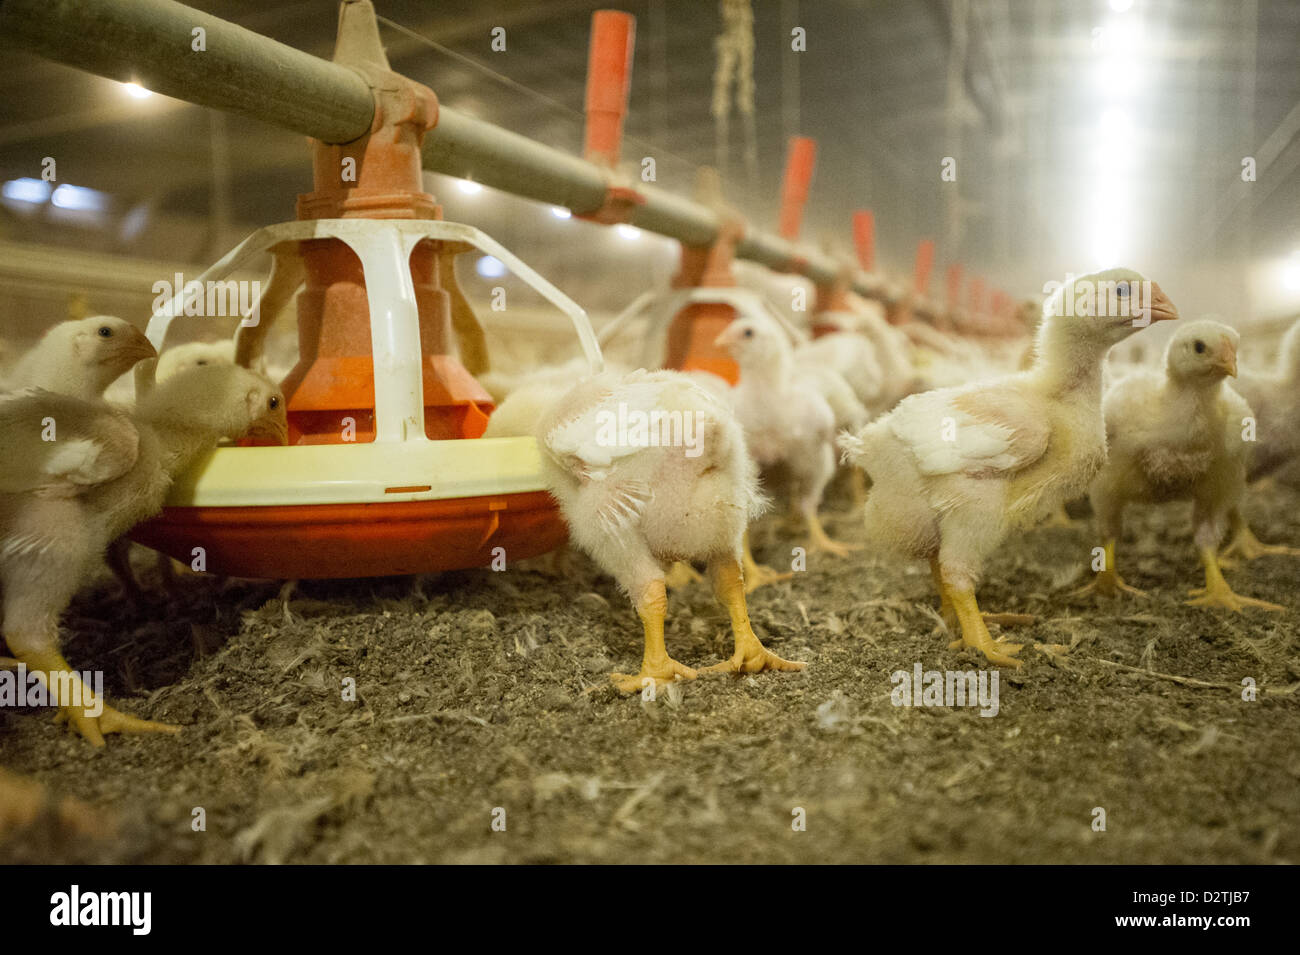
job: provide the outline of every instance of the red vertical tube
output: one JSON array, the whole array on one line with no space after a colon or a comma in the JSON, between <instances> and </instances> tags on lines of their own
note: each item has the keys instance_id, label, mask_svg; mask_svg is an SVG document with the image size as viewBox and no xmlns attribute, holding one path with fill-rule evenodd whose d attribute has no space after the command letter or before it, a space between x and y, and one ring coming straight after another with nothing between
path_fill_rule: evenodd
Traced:
<instances>
[{"instance_id":1,"label":"red vertical tube","mask_svg":"<svg viewBox=\"0 0 1300 955\"><path fill-rule=\"evenodd\" d=\"M874 213L869 210L859 210L854 212L852 220L854 244L859 263L863 270L870 273L875 271L875 256Z\"/></svg>"},{"instance_id":2,"label":"red vertical tube","mask_svg":"<svg viewBox=\"0 0 1300 955\"><path fill-rule=\"evenodd\" d=\"M624 119L626 115L635 38L635 17L622 11L600 10L593 13L585 104L586 116L584 155L587 159L613 169L619 162Z\"/></svg>"},{"instance_id":3,"label":"red vertical tube","mask_svg":"<svg viewBox=\"0 0 1300 955\"><path fill-rule=\"evenodd\" d=\"M917 248L914 273L915 290L917 295L926 297L934 260L935 248L933 240L925 239L919 242Z\"/></svg>"},{"instance_id":4,"label":"red vertical tube","mask_svg":"<svg viewBox=\"0 0 1300 955\"><path fill-rule=\"evenodd\" d=\"M792 137L789 142L782 191L778 234L790 241L795 241L798 237L815 162L816 148L815 141L807 137Z\"/></svg>"},{"instance_id":5,"label":"red vertical tube","mask_svg":"<svg viewBox=\"0 0 1300 955\"><path fill-rule=\"evenodd\" d=\"M963 267L959 264L952 264L947 268L945 279L945 300L949 309L954 309L960 305L960 292L963 274Z\"/></svg>"}]
</instances>

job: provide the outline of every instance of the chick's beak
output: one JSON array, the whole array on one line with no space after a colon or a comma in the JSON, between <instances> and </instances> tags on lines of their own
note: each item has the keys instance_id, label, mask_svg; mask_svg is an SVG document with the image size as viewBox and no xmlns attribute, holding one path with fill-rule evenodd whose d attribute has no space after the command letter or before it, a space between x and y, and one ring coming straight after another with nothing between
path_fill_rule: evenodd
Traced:
<instances>
[{"instance_id":1,"label":"chick's beak","mask_svg":"<svg viewBox=\"0 0 1300 955\"><path fill-rule=\"evenodd\" d=\"M1179 318L1179 314L1173 303L1161 289L1157 282L1151 281L1151 300L1149 306L1151 323L1166 320L1175 320Z\"/></svg>"},{"instance_id":2,"label":"chick's beak","mask_svg":"<svg viewBox=\"0 0 1300 955\"><path fill-rule=\"evenodd\" d=\"M1236 348L1230 341L1224 340L1221 345L1216 355L1214 367L1222 371L1227 375L1235 378L1238 373Z\"/></svg>"},{"instance_id":3,"label":"chick's beak","mask_svg":"<svg viewBox=\"0 0 1300 955\"><path fill-rule=\"evenodd\" d=\"M286 417L282 409L275 412L269 412L254 421L246 434L247 438L257 440L266 440L274 442L278 446L288 445L288 429Z\"/></svg>"},{"instance_id":4,"label":"chick's beak","mask_svg":"<svg viewBox=\"0 0 1300 955\"><path fill-rule=\"evenodd\" d=\"M731 323L718 335L714 342L714 346L719 348L728 349L737 339L735 328L735 323Z\"/></svg>"},{"instance_id":5,"label":"chick's beak","mask_svg":"<svg viewBox=\"0 0 1300 955\"><path fill-rule=\"evenodd\" d=\"M126 333L116 337L116 347L111 349L113 359L120 358L133 364L142 360L156 358L157 354L156 350L145 334L134 327L130 327Z\"/></svg>"}]
</instances>

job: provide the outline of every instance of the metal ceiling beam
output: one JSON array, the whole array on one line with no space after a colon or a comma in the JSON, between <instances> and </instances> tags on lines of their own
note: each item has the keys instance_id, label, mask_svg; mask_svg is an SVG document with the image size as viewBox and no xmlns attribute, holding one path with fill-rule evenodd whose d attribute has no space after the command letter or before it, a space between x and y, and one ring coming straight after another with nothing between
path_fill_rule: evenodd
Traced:
<instances>
[{"instance_id":1,"label":"metal ceiling beam","mask_svg":"<svg viewBox=\"0 0 1300 955\"><path fill-rule=\"evenodd\" d=\"M370 88L357 73L171 0L0 0L0 36L3 42L120 82L134 80L155 91L197 104L249 116L332 144L353 141L370 130L374 108ZM579 214L593 214L603 206L610 185L609 174L592 163L441 105L437 126L426 135L422 158L426 168L476 181L519 196L566 207ZM648 187L641 187L631 224L694 246L711 244L722 232L718 214L703 205ZM751 229L737 245L736 255L770 267L800 273L819 283L834 281L842 265L823 253ZM878 279L859 272L851 284L861 294L879 296L881 289ZM193 31L200 26L206 33L206 52L192 51Z\"/></svg>"}]
</instances>

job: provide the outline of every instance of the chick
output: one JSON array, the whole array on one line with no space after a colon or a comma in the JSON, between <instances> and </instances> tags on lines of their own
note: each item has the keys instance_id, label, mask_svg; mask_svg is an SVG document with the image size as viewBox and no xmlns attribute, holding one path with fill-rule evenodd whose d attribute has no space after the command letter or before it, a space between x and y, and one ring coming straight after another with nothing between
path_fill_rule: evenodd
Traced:
<instances>
[{"instance_id":1,"label":"chick","mask_svg":"<svg viewBox=\"0 0 1300 955\"><path fill-rule=\"evenodd\" d=\"M140 360L154 357L157 353L145 335L125 320L110 316L96 316L75 321L64 321L50 328L32 349L18 361L6 386L11 392L33 387L86 400L99 399L107 387Z\"/></svg>"},{"instance_id":2,"label":"chick","mask_svg":"<svg viewBox=\"0 0 1300 955\"><path fill-rule=\"evenodd\" d=\"M200 367L181 373L143 397L133 412L36 390L0 399L0 457L6 462L0 480L0 589L4 596L4 637L12 655L48 680L53 672L74 683L80 682L58 651L58 620L81 582L114 539L159 510L173 478L224 437L275 436L282 444L288 434L283 395L255 373L233 367ZM91 716L100 701L83 689L85 707L62 703L59 714L93 745L103 746L103 734L114 732L170 732L176 728L135 719L105 705L99 716Z\"/></svg>"},{"instance_id":3,"label":"chick","mask_svg":"<svg viewBox=\"0 0 1300 955\"><path fill-rule=\"evenodd\" d=\"M1282 337L1277 364L1271 372L1252 372L1244 369L1233 386L1247 400L1254 412L1257 424L1257 442L1248 465L1248 480L1253 482L1275 473L1300 458L1300 321L1296 321Z\"/></svg>"},{"instance_id":4,"label":"chick","mask_svg":"<svg viewBox=\"0 0 1300 955\"><path fill-rule=\"evenodd\" d=\"M891 395L886 392L883 372L876 358L876 347L864 336L848 332L836 332L799 345L794 352L795 361L802 370L817 373L832 372L846 383L867 415L887 411L886 402ZM837 421L837 427L848 427L855 430L865 424L865 420L856 423ZM837 413L837 417L853 417L859 413L850 408L847 414ZM827 387L838 390L837 382L831 381ZM832 393L825 396L832 401Z\"/></svg>"},{"instance_id":5,"label":"chick","mask_svg":"<svg viewBox=\"0 0 1300 955\"><path fill-rule=\"evenodd\" d=\"M1085 490L1106 459L1106 443L1101 411L1101 365L1109 348L1138 330L1133 317L1145 309L1151 321L1177 318L1176 310L1154 282L1145 287L1140 273L1117 269L1080 277L1057 290L1039 331L1035 363L1030 369L990 381L914 395L855 435L840 436L846 457L866 470L873 484L865 514L867 533L881 544L911 557L928 559L946 624L961 629L961 639L951 645L975 647L996 665L1018 666L1019 645L993 641L974 595L985 561L1011 530L1031 525L1040 514ZM1019 616L986 615L991 621L1020 622ZM1114 295L1088 295L1098 288L1115 288Z\"/></svg>"},{"instance_id":6,"label":"chick","mask_svg":"<svg viewBox=\"0 0 1300 955\"><path fill-rule=\"evenodd\" d=\"M1193 507L1194 540L1205 571L1206 585L1189 605L1225 607L1239 612L1245 605L1280 611L1281 606L1235 594L1223 578L1215 553L1244 492L1248 446L1241 433L1252 408L1224 380L1236 374L1239 336L1233 329L1212 321L1197 321L1180 328L1167 343L1164 372L1149 370L1132 373L1111 386L1103 402L1109 457L1089 492L1103 538L1105 564L1092 583L1074 593L1095 592L1109 596L1121 591L1142 595L1141 591L1124 583L1115 567L1114 548L1122 530L1122 511L1129 502L1159 503L1191 500Z\"/></svg>"},{"instance_id":7,"label":"chick","mask_svg":"<svg viewBox=\"0 0 1300 955\"><path fill-rule=\"evenodd\" d=\"M822 393L816 376L809 375L796 365L789 340L775 324L756 315L732 321L715 342L730 351L740 368L740 379L733 391L733 406L745 433L746 444L760 467L786 465L794 484L792 505L807 526L811 537L810 550L823 550L840 557L859 547L830 539L823 527L817 512L825 489L835 470L835 413Z\"/></svg>"},{"instance_id":8,"label":"chick","mask_svg":"<svg viewBox=\"0 0 1300 955\"><path fill-rule=\"evenodd\" d=\"M612 680L622 692L636 692L650 680L658 682L695 678L697 672L669 657L664 643L665 571L674 561L705 561L715 593L730 615L734 638L734 656L704 672L750 672L802 669L805 664L782 659L764 648L748 622L741 555L745 527L764 505L741 426L724 405L680 372L636 372L623 376L606 371L569 389L541 418L534 431L542 449L546 481L566 517L573 540L610 574L630 597L644 626L644 656L639 674L613 673ZM648 422L640 432L637 420Z\"/></svg>"}]
</instances>

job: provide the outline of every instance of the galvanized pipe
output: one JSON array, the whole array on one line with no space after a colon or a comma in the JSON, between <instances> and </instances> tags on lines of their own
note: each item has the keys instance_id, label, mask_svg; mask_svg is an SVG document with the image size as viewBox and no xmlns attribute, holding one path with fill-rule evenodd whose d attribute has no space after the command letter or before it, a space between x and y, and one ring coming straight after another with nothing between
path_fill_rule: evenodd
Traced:
<instances>
[{"instance_id":1,"label":"galvanized pipe","mask_svg":"<svg viewBox=\"0 0 1300 955\"><path fill-rule=\"evenodd\" d=\"M329 143L351 142L371 128L374 108L371 90L358 73L171 0L0 0L0 41L114 80L139 82L148 89L186 101L248 116ZM609 173L592 163L441 105L437 125L425 137L422 155L424 168L476 181L512 194L591 215L603 206L610 186ZM717 239L722 228L718 215L706 206L647 186L638 186L643 201L632 213L631 224L692 246L706 246ZM778 270L797 272L817 283L833 282L841 267L833 258L766 233L750 230L738 243L735 255ZM881 282L859 271L851 287L865 296L880 297ZM203 29L205 52L195 51L195 28Z\"/></svg>"}]
</instances>

